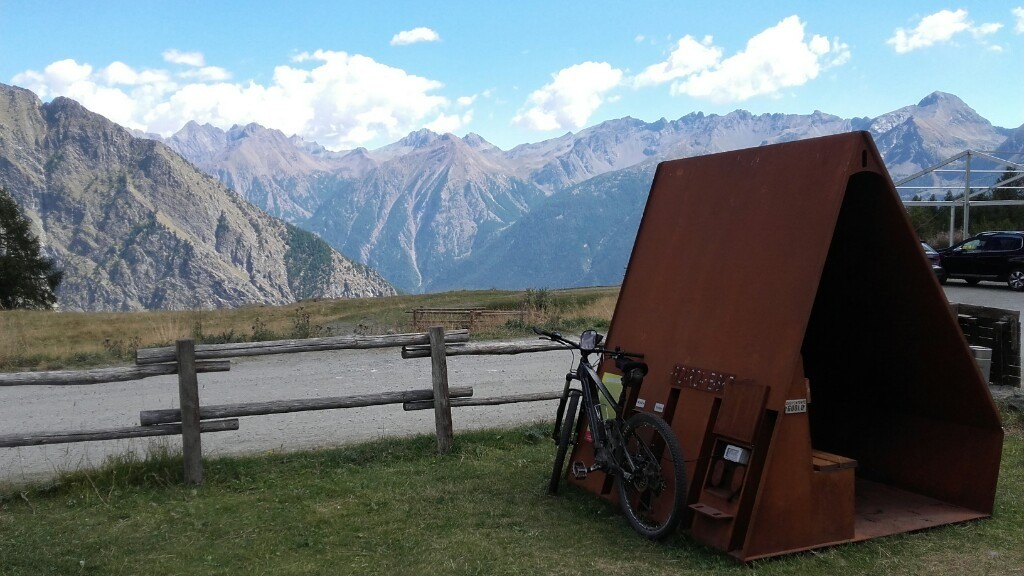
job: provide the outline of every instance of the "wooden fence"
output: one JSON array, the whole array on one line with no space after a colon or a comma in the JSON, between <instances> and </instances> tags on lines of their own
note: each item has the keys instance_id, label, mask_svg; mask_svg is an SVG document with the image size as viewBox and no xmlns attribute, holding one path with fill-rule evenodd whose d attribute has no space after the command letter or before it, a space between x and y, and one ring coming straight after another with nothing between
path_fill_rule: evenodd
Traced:
<instances>
[{"instance_id":1,"label":"wooden fence","mask_svg":"<svg viewBox=\"0 0 1024 576\"><path fill-rule=\"evenodd\" d=\"M950 307L960 326L967 341L971 345L992 349L990 380L992 384L1021 387L1020 346L1021 334L1020 315L1018 311L964 304L952 303Z\"/></svg>"},{"instance_id":2,"label":"wooden fence","mask_svg":"<svg viewBox=\"0 0 1024 576\"><path fill-rule=\"evenodd\" d=\"M140 426L134 427L0 435L0 448L181 434L185 483L201 484L203 479L201 433L238 430L238 417L315 410L336 409L401 403L406 411L434 408L438 450L443 453L451 449L453 442L451 407L489 405L557 399L558 392L474 398L472 386L449 387L446 356L467 354L514 354L563 348L549 343L505 343L467 344L469 333L465 330L446 331L441 327L431 327L429 332L381 336L353 336L232 344L196 345L190 340L181 340L173 347L137 350L136 366L80 371L37 372L0 374L0 387L32 385L88 385L139 379L157 375L178 374L179 409L140 411ZM350 396L202 406L199 401L197 373L229 371L230 365L225 358L314 351L395 347L402 346L402 358L432 357L432 389Z\"/></svg>"},{"instance_id":3,"label":"wooden fence","mask_svg":"<svg viewBox=\"0 0 1024 576\"><path fill-rule=\"evenodd\" d=\"M524 323L526 319L526 311L491 310L482 308L419 308L408 312L413 315L413 330L425 330L432 326L441 326L448 330L465 329L472 331L478 331L505 325L510 320L517 320Z\"/></svg>"}]
</instances>

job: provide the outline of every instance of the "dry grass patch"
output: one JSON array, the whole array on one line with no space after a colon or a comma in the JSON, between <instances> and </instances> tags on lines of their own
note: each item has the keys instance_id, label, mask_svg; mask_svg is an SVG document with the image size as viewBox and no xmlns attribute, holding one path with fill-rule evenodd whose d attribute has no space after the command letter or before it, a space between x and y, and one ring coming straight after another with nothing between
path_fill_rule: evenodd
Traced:
<instances>
[{"instance_id":1,"label":"dry grass patch","mask_svg":"<svg viewBox=\"0 0 1024 576\"><path fill-rule=\"evenodd\" d=\"M166 346L181 338L192 338L201 343L241 342L351 334L380 334L412 331L410 311L415 308L464 308L479 307L503 310L523 309L527 304L526 294L543 294L544 303L533 311L531 321L503 327L474 337L481 338L502 338L532 335L528 326L534 323L571 332L589 327L607 328L618 292L615 287L520 292L491 290L359 299L328 299L310 300L284 306L251 305L233 309L102 313L35 311L0 311L0 371L43 370L116 364L132 362L135 348Z\"/></svg>"}]
</instances>

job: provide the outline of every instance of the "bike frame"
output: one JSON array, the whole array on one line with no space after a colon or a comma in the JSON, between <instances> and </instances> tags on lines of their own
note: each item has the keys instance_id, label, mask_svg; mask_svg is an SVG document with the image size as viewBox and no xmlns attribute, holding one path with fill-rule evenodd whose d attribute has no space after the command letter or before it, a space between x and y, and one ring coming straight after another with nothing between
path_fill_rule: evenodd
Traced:
<instances>
[{"instance_id":1,"label":"bike frame","mask_svg":"<svg viewBox=\"0 0 1024 576\"><path fill-rule=\"evenodd\" d=\"M595 449L595 465L589 470L610 469L613 474L619 474L628 479L635 466L628 453L619 449L624 443L620 430L623 413L622 401L626 391L624 387L617 400L603 383L589 360L589 353L581 350L581 359L574 373L567 373L565 385L559 406L554 431L555 436L561 428L565 406L572 388L571 384L574 379L581 383L580 390L584 404L581 413L586 415ZM614 417L609 419L603 417L599 394L607 399L614 413ZM625 457L626 470L621 466L615 454L620 454Z\"/></svg>"},{"instance_id":2,"label":"bike frame","mask_svg":"<svg viewBox=\"0 0 1024 576\"><path fill-rule=\"evenodd\" d=\"M572 459L569 469L576 480L584 480L590 472L600 471L606 474L602 493L614 486L618 491L618 500L629 522L636 531L651 539L665 538L677 527L682 517L686 494L686 475L681 448L671 427L664 420L645 412L638 412L625 421L624 416L630 411L625 399L636 396L640 392L630 389L640 386L649 369L645 363L637 361L645 355L601 346L602 336L593 330L585 330L577 343L556 332L546 332L535 327L534 331L546 339L563 344L567 349L580 351L580 362L567 374L557 413L553 437L557 446L548 489L549 494L557 494L566 471L564 466L569 447L573 445L587 453L593 450L593 463ZM617 400L598 375L598 367L607 360L614 360L615 365L623 374L623 386ZM590 447L579 444L584 422L588 425ZM663 474L663 460L666 449L670 458L664 462L671 467L672 474ZM606 413L605 399L613 413ZM583 405L576 418L580 397ZM580 382L578 390L572 381ZM592 363L592 354L599 357Z\"/></svg>"}]
</instances>

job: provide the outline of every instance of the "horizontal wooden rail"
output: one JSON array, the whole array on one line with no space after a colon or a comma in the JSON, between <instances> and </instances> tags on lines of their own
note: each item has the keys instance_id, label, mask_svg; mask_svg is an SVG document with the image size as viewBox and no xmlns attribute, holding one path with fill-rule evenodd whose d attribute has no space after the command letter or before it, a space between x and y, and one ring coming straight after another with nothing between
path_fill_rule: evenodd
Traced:
<instances>
[{"instance_id":1,"label":"horizontal wooden rail","mask_svg":"<svg viewBox=\"0 0 1024 576\"><path fill-rule=\"evenodd\" d=\"M561 392L542 392L536 393L479 398L453 398L450 402L450 407L479 406L484 406L526 402L553 400L561 398ZM435 406L433 400L418 400L403 403L403 410L410 411L431 409Z\"/></svg>"},{"instance_id":2,"label":"horizontal wooden rail","mask_svg":"<svg viewBox=\"0 0 1024 576\"><path fill-rule=\"evenodd\" d=\"M31 385L44 386L85 385L134 380L153 376L177 374L177 363L107 368L78 371L20 372L14 373L0 373L0 386L20 386ZM230 362L225 361L197 362L197 372L224 372L230 370Z\"/></svg>"},{"instance_id":3,"label":"horizontal wooden rail","mask_svg":"<svg viewBox=\"0 0 1024 576\"><path fill-rule=\"evenodd\" d=\"M108 440L181 434L181 423L156 426L90 430L85 431L42 432L38 433L4 435L0 436L0 447L12 447ZM238 430L240 422L236 419L201 422L200 432L214 432Z\"/></svg>"},{"instance_id":4,"label":"horizontal wooden rail","mask_svg":"<svg viewBox=\"0 0 1024 576\"><path fill-rule=\"evenodd\" d=\"M352 396L289 400L234 404L201 406L199 412L201 420L318 410L349 408L402 403L419 400L433 400L433 390L413 390ZM179 409L146 410L140 413L140 424L147 426L180 421L181 414ZM451 398L472 396L473 392L472 386L450 388Z\"/></svg>"},{"instance_id":5,"label":"horizontal wooden rail","mask_svg":"<svg viewBox=\"0 0 1024 576\"><path fill-rule=\"evenodd\" d=\"M459 312L480 311L489 310L484 307L467 307L465 308L419 308L406 311L407 314L414 314L418 312L440 312L442 313Z\"/></svg>"},{"instance_id":6,"label":"horizontal wooden rail","mask_svg":"<svg viewBox=\"0 0 1024 576\"><path fill-rule=\"evenodd\" d=\"M202 360L249 356L347 349L366 349L421 344L429 344L429 336L423 332L377 336L369 336L353 335L319 338L242 343L195 345L196 358ZM136 364L143 365L175 361L175 347L138 349L136 353ZM465 330L455 330L445 333L446 342L464 342L469 340L469 332Z\"/></svg>"},{"instance_id":7,"label":"horizontal wooden rail","mask_svg":"<svg viewBox=\"0 0 1024 576\"><path fill-rule=\"evenodd\" d=\"M446 346L446 356L467 355L504 355L560 350L568 350L564 345L548 341L538 341L536 342L492 342L470 343L458 346ZM407 359L429 357L430 353L429 345L407 345L402 347L402 358Z\"/></svg>"}]
</instances>

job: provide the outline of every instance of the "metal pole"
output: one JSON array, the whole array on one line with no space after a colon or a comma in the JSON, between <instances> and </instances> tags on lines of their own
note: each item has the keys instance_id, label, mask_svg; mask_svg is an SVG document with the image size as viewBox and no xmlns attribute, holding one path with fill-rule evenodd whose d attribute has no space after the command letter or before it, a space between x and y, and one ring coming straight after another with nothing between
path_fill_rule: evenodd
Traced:
<instances>
[{"instance_id":1,"label":"metal pole","mask_svg":"<svg viewBox=\"0 0 1024 576\"><path fill-rule=\"evenodd\" d=\"M965 239L969 237L969 218L970 200L971 188L970 184L971 166L971 161L972 153L969 149L966 154L965 181L964 203L963 224L963 238Z\"/></svg>"},{"instance_id":2,"label":"metal pole","mask_svg":"<svg viewBox=\"0 0 1024 576\"><path fill-rule=\"evenodd\" d=\"M953 246L955 242L955 204L951 203L949 207L950 209L949 239L949 246Z\"/></svg>"}]
</instances>

